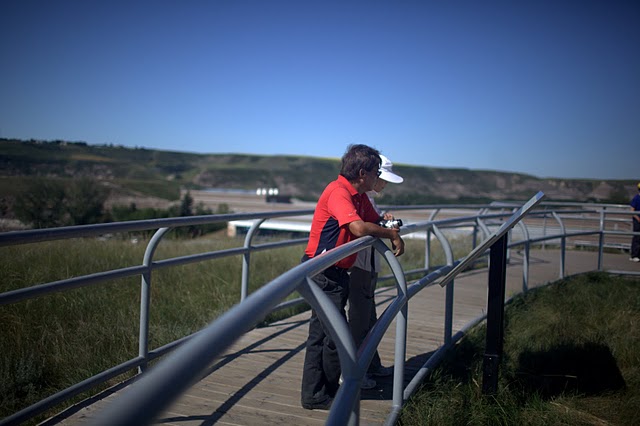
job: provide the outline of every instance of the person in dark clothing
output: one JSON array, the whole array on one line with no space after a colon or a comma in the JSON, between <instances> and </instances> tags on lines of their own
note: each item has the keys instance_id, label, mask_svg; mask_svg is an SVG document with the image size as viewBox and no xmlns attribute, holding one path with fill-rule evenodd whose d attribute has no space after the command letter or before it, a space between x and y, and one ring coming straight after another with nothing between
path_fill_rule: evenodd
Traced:
<instances>
[{"instance_id":1,"label":"person in dark clothing","mask_svg":"<svg viewBox=\"0 0 640 426\"><path fill-rule=\"evenodd\" d=\"M378 225L379 216L365 192L371 191L380 173L381 159L378 150L361 144L349 146L342 158L340 174L336 180L329 183L319 198L312 221L309 239L303 258L305 261L357 238L369 235L390 240L396 256L404 254L404 243L397 228L385 228ZM304 409L329 409L338 389L341 371L337 348L327 329L314 311L312 311L306 345L301 391L301 403ZM347 301L350 281L348 270L355 261L358 253L354 253L314 276L313 280L331 300L346 322L345 307Z\"/></svg>"},{"instance_id":2,"label":"person in dark clothing","mask_svg":"<svg viewBox=\"0 0 640 426\"><path fill-rule=\"evenodd\" d=\"M632 217L632 228L633 232L640 232L640 183L637 184L638 192L633 198L630 203L632 210L636 213ZM634 262L640 262L640 235L633 235L631 243L630 260Z\"/></svg>"}]
</instances>

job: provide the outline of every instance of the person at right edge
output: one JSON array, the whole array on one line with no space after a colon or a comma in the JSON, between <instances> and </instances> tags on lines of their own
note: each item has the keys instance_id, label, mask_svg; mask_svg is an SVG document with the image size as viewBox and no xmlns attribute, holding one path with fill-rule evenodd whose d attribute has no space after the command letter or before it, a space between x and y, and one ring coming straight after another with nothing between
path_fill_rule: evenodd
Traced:
<instances>
[{"instance_id":1,"label":"person at right edge","mask_svg":"<svg viewBox=\"0 0 640 426\"><path fill-rule=\"evenodd\" d=\"M633 198L630 203L632 210L636 213L632 217L632 229L634 233L640 232L640 183L638 183L637 188L638 188L638 192ZM631 243L630 256L630 260L634 262L640 262L640 235L633 235Z\"/></svg>"},{"instance_id":2,"label":"person at right edge","mask_svg":"<svg viewBox=\"0 0 640 426\"><path fill-rule=\"evenodd\" d=\"M380 259L372 247L359 252L356 260L350 271L350 280L348 318L350 329L357 348L359 348L370 330L377 320L376 308L374 295L377 283ZM389 213L383 213L375 202L373 197L379 194L385 187L388 182L399 184L403 182L403 178L392 171L393 164L387 157L381 154L381 173L376 182L372 191L366 193L378 215L385 220L391 220L395 218ZM373 389L376 385L376 381L370 376L383 377L389 376L394 373L392 367L383 367L377 350L373 357L365 378L361 384L361 389Z\"/></svg>"},{"instance_id":3,"label":"person at right edge","mask_svg":"<svg viewBox=\"0 0 640 426\"><path fill-rule=\"evenodd\" d=\"M378 226L379 217L365 193L372 190L380 172L381 160L379 151L366 145L349 145L342 158L341 169L338 178L327 185L317 203L312 221L308 244L302 259L303 262L360 237L369 235L390 240L396 257L404 254L404 242L400 236L398 229ZM337 348L327 329L312 309L305 354L301 390L301 404L304 409L329 409L338 390L341 371ZM354 263L358 253L354 253L319 273L312 278L314 282L328 297L346 321L345 307L347 301L350 281L348 270Z\"/></svg>"}]
</instances>

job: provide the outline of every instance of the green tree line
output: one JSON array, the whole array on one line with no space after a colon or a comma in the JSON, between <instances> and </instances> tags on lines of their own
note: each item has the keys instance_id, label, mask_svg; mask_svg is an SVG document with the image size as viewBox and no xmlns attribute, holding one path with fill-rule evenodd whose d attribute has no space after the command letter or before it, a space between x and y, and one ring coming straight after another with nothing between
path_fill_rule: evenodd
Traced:
<instances>
[{"instance_id":1,"label":"green tree line","mask_svg":"<svg viewBox=\"0 0 640 426\"><path fill-rule=\"evenodd\" d=\"M194 200L187 190L179 205L173 206L167 209L138 208L134 202L127 206L114 206L109 210L105 209L105 202L109 195L109 191L97 181L92 179L78 179L66 184L56 179L39 178L30 182L25 190L16 195L14 206L15 217L23 223L34 228L45 228L126 221L214 214L212 210L200 203L194 206ZM224 222L214 224L184 227L175 230L175 235L195 237L222 229L227 226ZM221 204L215 213L221 214L230 213L229 205Z\"/></svg>"}]
</instances>

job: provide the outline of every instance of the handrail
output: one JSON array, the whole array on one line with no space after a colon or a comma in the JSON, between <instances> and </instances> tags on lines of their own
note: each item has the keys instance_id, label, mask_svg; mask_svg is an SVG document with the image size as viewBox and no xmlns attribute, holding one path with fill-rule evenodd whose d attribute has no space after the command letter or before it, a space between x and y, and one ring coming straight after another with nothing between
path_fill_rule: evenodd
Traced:
<instances>
[{"instance_id":1,"label":"handrail","mask_svg":"<svg viewBox=\"0 0 640 426\"><path fill-rule=\"evenodd\" d=\"M165 227L170 228L188 226L204 225L235 220L265 219L313 214L314 209L296 210L272 212L242 213L206 215L172 218L166 218L87 225L68 226L55 228L15 231L0 233L0 247L4 246L82 237L98 236L110 233L155 230Z\"/></svg>"},{"instance_id":2,"label":"handrail","mask_svg":"<svg viewBox=\"0 0 640 426\"><path fill-rule=\"evenodd\" d=\"M0 294L0 305L6 304L86 285L96 285L108 280L129 276L141 275L140 343L138 357L121 364L58 393L1 421L1 425L24 421L65 400L132 368L138 368L141 373L149 361L172 351L172 357L206 337L205 329L150 351L148 347L148 290L152 270L227 256L243 255L242 303L218 319L216 324L237 308L262 318L245 326L252 327L269 313L305 300L316 310L322 310L323 294L316 294L306 278L293 283L284 281L300 274L309 277L335 262L338 255L344 257L370 246L382 254L391 268L398 295L370 332L357 355L357 361L344 363L344 389L359 391L359 383L374 352L387 329L398 314L406 319L407 301L424 288L431 286L439 280L443 285L453 281L455 275L472 261L471 254L461 260L454 260L450 250L450 244L442 230L463 226L480 227L489 239L491 221L500 221L513 215L502 213L486 213L492 209L508 206L485 206L474 215L435 220L436 215L450 206L429 206L432 210L429 220L407 225L401 231L403 236L423 231L428 235L425 244L425 275L408 286L404 281L405 272L383 242L369 237L360 239L290 270L248 296L249 258L251 252L304 243L306 239L254 245L251 240L265 220L280 217L310 215L313 210L215 215L151 220L0 233L0 247L61 239L102 235L106 233L157 230L148 245L141 265L101 272L7 292ZM520 226L525 239L509 243L509 247L525 246L524 263L528 265L528 245L561 239L561 275L564 274L564 254L567 238L597 235L601 252L607 236L628 236L634 233L613 229L607 229L604 223L607 217L618 220L632 212L611 210L604 206L579 205L581 209L572 204L570 209L549 209L547 203L540 203L545 211L526 211L528 217L544 221L548 217L555 218L561 229L560 234L547 234L547 223L543 222L543 237L536 236L524 223ZM155 261L153 255L163 236L174 227L226 222L231 220L255 220L254 225L248 233L243 247ZM580 215L597 214L600 225L596 231L566 229L560 215ZM430 232L442 243L447 255L447 265L429 270ZM358 403L348 397L344 402L337 401L329 419L345 418L347 412L353 423L358 421ZM341 344L341 359L355 356L349 343L350 336L340 325L334 325L335 340ZM394 412L398 411L407 396L407 390L394 382ZM451 335L451 318L448 314L445 326L445 344L451 344L457 337ZM396 368L403 369L402 354L405 346L396 344ZM304 298L279 303L295 290L300 291ZM249 309L259 297L268 297L269 304L260 304L260 310ZM471 252L476 257L484 254L486 241ZM399 336L406 335L406 326L401 319L397 324ZM523 291L527 289L528 269L523 268ZM396 206L397 211L417 209L417 206ZM479 207L463 205L454 207L466 210ZM447 289L453 297L453 286L449 285ZM401 371L396 371L396 377L401 381ZM584 220L577 216L571 216L572 220ZM243 327L236 332L246 332L247 328ZM139 382L145 380L146 372Z\"/></svg>"},{"instance_id":3,"label":"handrail","mask_svg":"<svg viewBox=\"0 0 640 426\"><path fill-rule=\"evenodd\" d=\"M139 373L143 372L149 362L189 340L193 335L168 344L151 352L148 349L149 289L151 282L151 272L155 269L241 254L250 250L259 251L265 246L270 248L277 247L278 243L270 243L249 248L245 247L178 257L153 262L153 255L163 236L170 230L179 226L190 226L249 219L262 220L273 218L307 215L312 214L313 209L280 212L245 213L197 216L146 220L19 231L0 233L0 247L81 237L93 237L116 232L132 232L158 229L147 244L142 265L122 268L80 276L11 291L0 294L0 306L42 296L48 294L101 283L110 280L139 275L141 276L141 300L139 338L139 354L137 358L127 361L104 372L95 375L78 384L58 392L41 401L23 409L0 421L0 425L19 423L29 419L62 402L128 371L136 367ZM283 247L292 243L285 241L278 244Z\"/></svg>"},{"instance_id":4,"label":"handrail","mask_svg":"<svg viewBox=\"0 0 640 426\"><path fill-rule=\"evenodd\" d=\"M271 308L297 289L317 313L335 342L339 353L344 380L339 389L326 424L359 424L359 386L379 342L368 336L361 353L357 358L355 345L345 321L330 300L312 281L311 277L342 259L366 247L372 246L381 252L391 267L396 279L397 295L374 328L380 336L379 328L389 325L391 316L396 317L396 350L395 354L392 416L396 417L402 406L404 394L403 380L406 345L406 330L408 293L403 271L397 259L391 255L388 247L378 240L366 237L338 247L297 266L274 280L256 292L208 326L192 340L178 349L152 371L130 387L114 403L114 407L104 412L97 420L98 425L134 425L147 424L197 380L211 362L233 343L240 335L248 331L268 314ZM475 249L445 276L441 285L446 285L465 267L520 221L528 211L538 204L544 195L540 192L514 214L489 238ZM449 265L454 262L449 248L447 257ZM434 225L435 233L442 235ZM450 335L445 344L451 340Z\"/></svg>"}]
</instances>

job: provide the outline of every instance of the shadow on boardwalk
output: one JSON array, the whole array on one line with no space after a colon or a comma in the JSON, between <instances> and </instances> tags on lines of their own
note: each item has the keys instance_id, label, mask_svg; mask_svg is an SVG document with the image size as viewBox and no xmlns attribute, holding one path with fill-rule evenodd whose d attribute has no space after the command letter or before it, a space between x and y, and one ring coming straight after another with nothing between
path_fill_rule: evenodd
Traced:
<instances>
[{"instance_id":1,"label":"shadow on boardwalk","mask_svg":"<svg viewBox=\"0 0 640 426\"><path fill-rule=\"evenodd\" d=\"M157 424L170 425L204 425L223 424L248 425L269 424L292 425L322 425L327 417L328 411L302 409L300 405L300 384L309 312L305 312L282 321L252 330L239 338L224 355L215 361L203 377L157 419ZM409 324L407 332L407 353L405 385L443 342L445 290L437 285L424 290L409 301ZM463 273L454 282L455 292L453 334L486 310L487 274L486 269ZM361 410L360 423L364 425L382 425L391 409L392 393L392 377L378 380L377 388L361 392ZM90 424L97 412L106 408L122 389L123 385L87 401L50 420L47 424ZM529 287L543 285L559 279L560 254L554 250L537 250L532 252L529 267ZM597 269L597 253L584 251L568 251L565 261L565 272L567 276ZM507 270L507 297L522 291L523 275L522 256L513 250ZM378 349L384 365L393 366L395 341L395 326L391 325ZM625 254L606 254L603 265L604 270L640 270L640 265L629 262ZM395 289L388 289L378 296L378 312L382 313L393 296Z\"/></svg>"}]
</instances>

